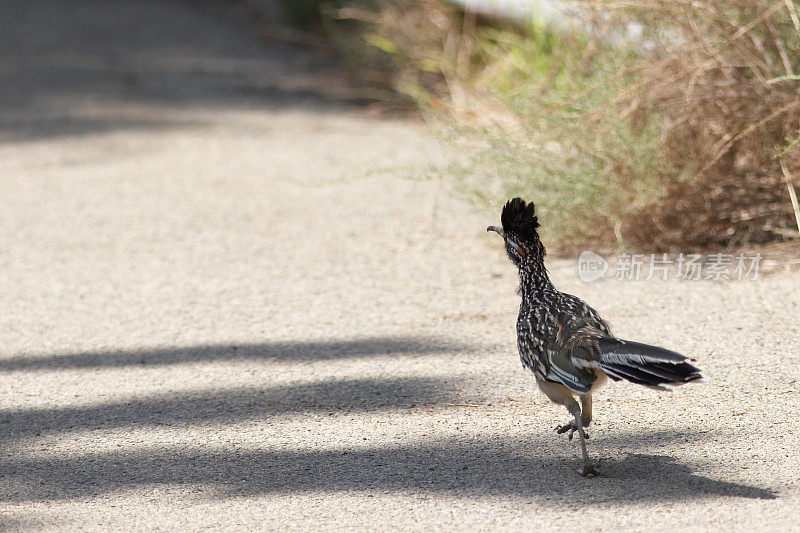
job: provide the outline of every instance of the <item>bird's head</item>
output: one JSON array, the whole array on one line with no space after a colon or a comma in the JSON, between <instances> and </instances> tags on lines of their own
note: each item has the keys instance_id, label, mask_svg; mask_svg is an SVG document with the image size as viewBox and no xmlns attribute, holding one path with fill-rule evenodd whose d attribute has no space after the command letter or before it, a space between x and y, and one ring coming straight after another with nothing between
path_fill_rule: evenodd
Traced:
<instances>
[{"instance_id":1,"label":"bird's head","mask_svg":"<svg viewBox=\"0 0 800 533\"><path fill-rule=\"evenodd\" d=\"M517 267L521 267L526 263L536 260L542 261L544 254L544 248L540 240L537 230L539 226L533 201L528 203L518 197L507 202L502 210L501 219L502 227L496 226L489 226L486 231L494 231L504 238L507 255Z\"/></svg>"}]
</instances>

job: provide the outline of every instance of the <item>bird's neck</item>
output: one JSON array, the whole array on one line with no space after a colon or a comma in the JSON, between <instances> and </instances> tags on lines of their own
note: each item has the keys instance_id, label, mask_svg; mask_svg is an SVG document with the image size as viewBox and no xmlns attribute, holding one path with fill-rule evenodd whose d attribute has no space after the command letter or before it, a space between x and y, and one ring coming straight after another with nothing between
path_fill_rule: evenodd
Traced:
<instances>
[{"instance_id":1,"label":"bird's neck","mask_svg":"<svg viewBox=\"0 0 800 533\"><path fill-rule=\"evenodd\" d=\"M531 301L536 300L545 294L555 292L556 289L550 280L548 273L542 261L528 264L523 264L519 270L520 278L520 291L524 301Z\"/></svg>"}]
</instances>

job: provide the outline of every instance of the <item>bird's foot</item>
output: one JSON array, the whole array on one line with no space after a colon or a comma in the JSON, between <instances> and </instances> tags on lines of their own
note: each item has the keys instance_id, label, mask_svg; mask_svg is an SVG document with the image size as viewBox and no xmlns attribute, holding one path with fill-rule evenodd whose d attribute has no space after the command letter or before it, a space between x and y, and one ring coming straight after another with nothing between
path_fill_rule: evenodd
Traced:
<instances>
[{"instance_id":1,"label":"bird's foot","mask_svg":"<svg viewBox=\"0 0 800 533\"><path fill-rule=\"evenodd\" d=\"M592 461L588 460L590 461L585 461L583 467L577 472L583 477L596 477L599 473L599 462Z\"/></svg>"},{"instance_id":2,"label":"bird's foot","mask_svg":"<svg viewBox=\"0 0 800 533\"><path fill-rule=\"evenodd\" d=\"M572 421L567 424L557 426L554 431L555 431L559 434L568 433L568 439L571 441L573 438L575 432L578 431L578 427L574 421ZM589 438L589 434L584 429L584 435L587 440Z\"/></svg>"}]
</instances>

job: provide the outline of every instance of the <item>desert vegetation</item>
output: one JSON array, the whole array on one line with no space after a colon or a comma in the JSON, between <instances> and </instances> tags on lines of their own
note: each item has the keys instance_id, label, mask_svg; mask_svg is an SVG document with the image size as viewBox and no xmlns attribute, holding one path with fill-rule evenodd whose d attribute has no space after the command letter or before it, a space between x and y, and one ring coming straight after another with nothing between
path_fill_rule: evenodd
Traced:
<instances>
[{"instance_id":1,"label":"desert vegetation","mask_svg":"<svg viewBox=\"0 0 800 533\"><path fill-rule=\"evenodd\" d=\"M550 238L578 245L593 242L666 250L681 246L709 247L738 246L797 238L800 220L794 191L800 175L800 22L793 0L632 0L604 2L574 0L565 3L571 10L564 24L546 24L535 15L526 20L488 19L439 0L376 0L321 5L330 34L356 71L376 89L412 100L467 155L445 172L470 199L494 203L516 193L536 198L543 214L550 219Z\"/></svg>"}]
</instances>

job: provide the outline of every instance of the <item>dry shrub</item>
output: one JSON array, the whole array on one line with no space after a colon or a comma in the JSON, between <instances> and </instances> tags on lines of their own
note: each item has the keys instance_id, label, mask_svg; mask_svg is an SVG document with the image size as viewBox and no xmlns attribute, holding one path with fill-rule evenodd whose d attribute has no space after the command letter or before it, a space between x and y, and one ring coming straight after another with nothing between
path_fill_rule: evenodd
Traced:
<instances>
[{"instance_id":1,"label":"dry shrub","mask_svg":"<svg viewBox=\"0 0 800 533\"><path fill-rule=\"evenodd\" d=\"M800 185L800 22L792 0L674 0L574 1L586 15L584 28L571 34L555 33L540 26L487 25L479 18L438 0L376 0L377 9L342 9L339 16L368 22L365 40L382 55L388 68L379 77L426 108L456 118L470 142L471 163L452 170L461 186L494 203L505 195L524 194L535 198L554 221L551 237L578 244L599 240L652 250L750 244L798 237L798 230L786 183ZM640 35L630 40L631 29L640 29Z\"/></svg>"},{"instance_id":2,"label":"dry shrub","mask_svg":"<svg viewBox=\"0 0 800 533\"><path fill-rule=\"evenodd\" d=\"M675 162L689 180L673 182L660 202L631 219L627 226L631 241L666 246L679 244L702 245L740 245L798 236L798 232L786 182L800 176L800 152L797 147L800 124L800 23L792 1L735 0L721 1L672 0L627 2L625 8L647 26L659 57L642 72L642 79L615 97L616 103L629 111L632 119L655 110L665 117L663 156Z\"/></svg>"}]
</instances>

